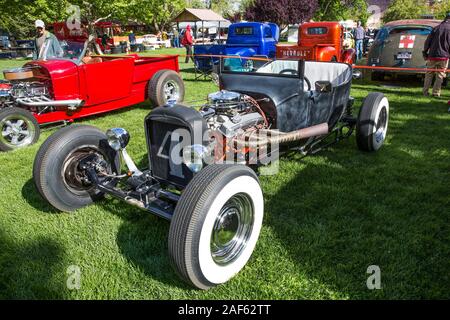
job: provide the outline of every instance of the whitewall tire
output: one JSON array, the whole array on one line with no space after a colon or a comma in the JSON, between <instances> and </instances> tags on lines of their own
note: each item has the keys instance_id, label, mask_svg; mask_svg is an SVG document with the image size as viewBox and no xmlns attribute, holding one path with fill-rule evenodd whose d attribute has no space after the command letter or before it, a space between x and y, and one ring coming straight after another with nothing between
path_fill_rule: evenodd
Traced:
<instances>
[{"instance_id":1,"label":"whitewall tire","mask_svg":"<svg viewBox=\"0 0 450 320\"><path fill-rule=\"evenodd\" d=\"M250 168L240 165L210 165L197 174L184 191L176 208L171 224L169 234L169 253L176 270L183 279L197 288L206 289L227 282L243 268L249 260L258 240L262 224L264 209L263 195L256 175Z\"/></svg>"}]
</instances>

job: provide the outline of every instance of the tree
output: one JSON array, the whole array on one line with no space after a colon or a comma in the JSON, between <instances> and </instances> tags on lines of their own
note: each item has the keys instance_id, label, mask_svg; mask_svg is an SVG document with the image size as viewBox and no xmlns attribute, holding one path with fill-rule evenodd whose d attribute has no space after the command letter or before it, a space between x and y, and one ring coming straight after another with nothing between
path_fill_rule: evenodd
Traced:
<instances>
[{"instance_id":1,"label":"tree","mask_svg":"<svg viewBox=\"0 0 450 320\"><path fill-rule=\"evenodd\" d=\"M252 21L264 21L277 23L282 28L289 24L295 24L304 22L310 19L314 14L317 8L317 0L255 0L249 4L244 13L244 19Z\"/></svg>"},{"instance_id":2,"label":"tree","mask_svg":"<svg viewBox=\"0 0 450 320\"><path fill-rule=\"evenodd\" d=\"M314 18L319 21L338 21L350 19L356 20L360 20L364 23L366 22L369 16L367 9L367 4L366 0L318 0L318 9L316 13Z\"/></svg>"},{"instance_id":3,"label":"tree","mask_svg":"<svg viewBox=\"0 0 450 320\"><path fill-rule=\"evenodd\" d=\"M444 0L440 1L436 1L432 7L432 11L434 15L437 19L444 19L447 13L450 12L450 0Z\"/></svg>"},{"instance_id":4,"label":"tree","mask_svg":"<svg viewBox=\"0 0 450 320\"><path fill-rule=\"evenodd\" d=\"M425 0L394 0L388 7L383 16L383 21L384 23L397 20L408 19L415 19L419 18L424 14L429 13L429 8L427 5Z\"/></svg>"},{"instance_id":5,"label":"tree","mask_svg":"<svg viewBox=\"0 0 450 320\"><path fill-rule=\"evenodd\" d=\"M0 28L4 29L18 37L23 37L30 36L30 32L34 29L34 20L39 19L46 21L58 21L66 16L65 9L68 4L68 0L56 0L52 1L38 0L33 1L11 0L0 0L1 15L0 22Z\"/></svg>"},{"instance_id":6,"label":"tree","mask_svg":"<svg viewBox=\"0 0 450 320\"><path fill-rule=\"evenodd\" d=\"M135 19L143 23L151 25L157 32L167 30L171 23L171 19L184 9L186 5L186 0L132 0L127 9L127 13L128 17Z\"/></svg>"}]
</instances>

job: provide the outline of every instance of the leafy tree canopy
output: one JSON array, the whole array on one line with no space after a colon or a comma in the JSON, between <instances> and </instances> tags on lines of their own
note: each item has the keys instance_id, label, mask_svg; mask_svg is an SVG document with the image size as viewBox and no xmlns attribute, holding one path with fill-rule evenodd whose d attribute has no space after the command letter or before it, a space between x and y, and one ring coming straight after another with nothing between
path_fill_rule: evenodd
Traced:
<instances>
[{"instance_id":1,"label":"leafy tree canopy","mask_svg":"<svg viewBox=\"0 0 450 320\"><path fill-rule=\"evenodd\" d=\"M264 21L277 23L282 28L287 25L299 23L310 20L317 8L317 0L255 0L250 2L244 12L244 19L251 21Z\"/></svg>"},{"instance_id":2,"label":"leafy tree canopy","mask_svg":"<svg viewBox=\"0 0 450 320\"><path fill-rule=\"evenodd\" d=\"M397 20L408 19L416 19L420 17L425 14L430 13L429 7L426 4L425 0L394 0L388 7L386 11L383 16L383 22L388 22Z\"/></svg>"}]
</instances>

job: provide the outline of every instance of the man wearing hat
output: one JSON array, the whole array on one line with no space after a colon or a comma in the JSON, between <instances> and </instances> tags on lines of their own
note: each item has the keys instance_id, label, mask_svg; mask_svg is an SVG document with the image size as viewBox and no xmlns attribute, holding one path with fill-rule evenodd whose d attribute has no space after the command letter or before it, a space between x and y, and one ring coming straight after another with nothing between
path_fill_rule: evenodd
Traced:
<instances>
[{"instance_id":1,"label":"man wearing hat","mask_svg":"<svg viewBox=\"0 0 450 320\"><path fill-rule=\"evenodd\" d=\"M45 29L45 23L41 20L36 20L35 23L36 32L36 36L34 41L33 60L46 60L49 58L55 58L63 56L63 51L61 47L57 38L51 33Z\"/></svg>"},{"instance_id":2,"label":"man wearing hat","mask_svg":"<svg viewBox=\"0 0 450 320\"><path fill-rule=\"evenodd\" d=\"M433 30L427 38L425 42L423 54L425 60L427 60L427 69L447 69L450 55L450 11L446 16L445 20L439 25L433 29ZM443 81L446 76L446 72L431 72L426 72L423 91L424 96L429 96L429 90L433 81L434 75L436 73L436 79L433 88L432 96L439 97L441 93L441 88Z\"/></svg>"}]
</instances>

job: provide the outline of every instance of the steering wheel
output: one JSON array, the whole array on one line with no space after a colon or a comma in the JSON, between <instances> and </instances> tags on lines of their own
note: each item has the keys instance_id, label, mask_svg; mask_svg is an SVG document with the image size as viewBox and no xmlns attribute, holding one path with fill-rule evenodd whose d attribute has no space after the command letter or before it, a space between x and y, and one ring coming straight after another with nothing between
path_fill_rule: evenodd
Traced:
<instances>
[{"instance_id":1,"label":"steering wheel","mask_svg":"<svg viewBox=\"0 0 450 320\"><path fill-rule=\"evenodd\" d=\"M279 74L284 74L288 73L292 75L298 75L298 71L294 69L284 69L280 71Z\"/></svg>"},{"instance_id":2,"label":"steering wheel","mask_svg":"<svg viewBox=\"0 0 450 320\"><path fill-rule=\"evenodd\" d=\"M294 75L298 75L298 71L294 69L284 69L280 71L279 74L286 74L288 73ZM308 89L308 91L311 91L312 88L310 80L305 76L303 78L307 85Z\"/></svg>"}]
</instances>

